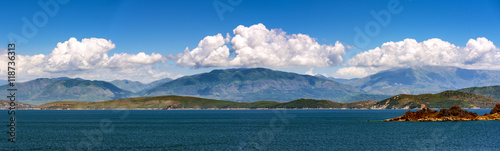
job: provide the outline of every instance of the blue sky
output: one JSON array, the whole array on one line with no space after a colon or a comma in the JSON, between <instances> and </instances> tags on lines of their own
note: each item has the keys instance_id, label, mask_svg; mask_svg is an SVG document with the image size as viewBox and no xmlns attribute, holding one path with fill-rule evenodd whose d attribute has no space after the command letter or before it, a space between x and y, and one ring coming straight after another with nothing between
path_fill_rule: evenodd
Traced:
<instances>
[{"instance_id":1,"label":"blue sky","mask_svg":"<svg viewBox=\"0 0 500 151\"><path fill-rule=\"evenodd\" d=\"M46 24L37 28L37 33L25 43L18 42L18 54L32 56L40 54L49 55L59 42L63 43L73 37L80 41L85 38L100 38L113 41L115 48L106 53L111 56L115 53L137 54L143 52L148 55L155 53L165 56L183 53L186 46L193 50L203 38L221 33L225 37L227 32L233 37L233 29L240 25L247 27L261 23L268 29L280 29L288 34L304 34L315 39L319 45L334 45L338 40L344 46L353 48L346 48L342 55L343 61L327 65L287 66L268 66L274 69L303 73L314 67L314 73L335 76L335 72L340 68L351 67L365 68L366 74L392 67L402 67L397 65L389 65L382 68L374 63L363 64L355 60L348 65L347 61L359 53L373 49L391 41L397 42L409 38L421 42L434 38L465 48L469 40L484 37L489 41L497 45L500 41L500 1L476 1L470 0L452 1L410 0L391 1L387 0L375 1L371 0L355 1L346 0L334 1L310 1L288 0L279 1L259 0L242 0L232 4L226 0L213 0L131 1L71 0L66 4L56 3L60 10L53 16L49 16ZM37 1L18 1L2 1L1 18L4 22L0 31L0 40L5 44L12 41L7 37L10 32L22 36L23 16L31 22L36 13L44 11ZM388 3L399 2L400 14L390 14L391 20L373 36L369 37L370 42L363 46L356 45L355 40L356 33L354 28L359 27L362 31L368 23L376 21L370 12L388 11ZM134 67L152 66L152 69L170 73L171 77L194 74L209 71L215 68L247 67L245 65L239 66L194 67L177 65L175 59L165 59L157 63L139 65ZM213 2L223 4L223 8L233 10L224 12L221 19L214 6ZM461 64L460 67L471 68L482 68L477 65ZM489 50L492 56L499 51L494 48ZM57 76L64 75L65 70L57 70ZM452 61L445 63L437 63L443 65L457 64ZM70 73L70 77L80 76L77 73ZM227 48L232 49L232 44L226 43ZM410 64L417 64L426 60L421 60ZM44 75L52 75L56 71L52 71ZM80 77L93 78L82 74ZM369 56L359 56L359 60ZM351 78L345 75L341 76L336 77ZM27 79L36 77L27 75ZM269 67L264 64L258 66ZM458 52L463 51L457 47ZM41 2L52 2L47 0Z\"/></svg>"}]
</instances>

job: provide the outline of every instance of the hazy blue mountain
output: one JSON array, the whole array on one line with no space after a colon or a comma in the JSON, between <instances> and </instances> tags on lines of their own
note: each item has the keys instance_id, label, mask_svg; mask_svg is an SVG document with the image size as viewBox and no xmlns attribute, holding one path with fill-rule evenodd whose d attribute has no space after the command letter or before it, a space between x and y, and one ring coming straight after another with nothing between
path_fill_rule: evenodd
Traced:
<instances>
[{"instance_id":1,"label":"hazy blue mountain","mask_svg":"<svg viewBox=\"0 0 500 151\"><path fill-rule=\"evenodd\" d=\"M8 82L7 80L0 80L0 85L4 85L9 83Z\"/></svg>"},{"instance_id":2,"label":"hazy blue mountain","mask_svg":"<svg viewBox=\"0 0 500 151\"><path fill-rule=\"evenodd\" d=\"M315 77L323 78L324 79L331 80L336 82L343 83L350 81L353 81L359 79L359 78L348 79L344 79L340 78L328 77L323 75L317 74L319 75L315 75Z\"/></svg>"},{"instance_id":3,"label":"hazy blue mountain","mask_svg":"<svg viewBox=\"0 0 500 151\"><path fill-rule=\"evenodd\" d=\"M39 93L42 89L51 84L55 82L61 80L58 78L39 78L37 79L25 82L20 82L15 84L17 85L13 88L17 88L16 95L16 101L24 102L33 96ZM3 85L1 86L0 87L0 93L3 94L7 95L8 94L7 89L12 87L8 85Z\"/></svg>"},{"instance_id":4,"label":"hazy blue mountain","mask_svg":"<svg viewBox=\"0 0 500 151\"><path fill-rule=\"evenodd\" d=\"M152 88L156 87L167 82L171 81L173 79L168 78L164 78L156 81L154 81L148 84L144 84L138 81L124 80L114 80L109 83L111 83L120 88L124 90L130 91L135 93Z\"/></svg>"},{"instance_id":5,"label":"hazy blue mountain","mask_svg":"<svg viewBox=\"0 0 500 151\"><path fill-rule=\"evenodd\" d=\"M368 93L389 95L406 94L412 94L435 93L447 90L453 90L470 87L479 86L497 85L500 84L500 71L478 70L471 70L454 67L423 66L425 67L400 68L383 71L367 77L343 83L355 86Z\"/></svg>"},{"instance_id":6,"label":"hazy blue mountain","mask_svg":"<svg viewBox=\"0 0 500 151\"><path fill-rule=\"evenodd\" d=\"M173 80L169 78L166 78L158 80L152 82L148 84L148 89L151 88L153 88L159 86L168 82L172 81Z\"/></svg>"},{"instance_id":7,"label":"hazy blue mountain","mask_svg":"<svg viewBox=\"0 0 500 151\"><path fill-rule=\"evenodd\" d=\"M75 101L92 102L132 97L136 96L132 94L132 92L121 89L112 84L108 82L102 81L95 81L75 79L68 79L64 80L60 80L48 85L42 89L37 93L33 95L27 100L25 102L37 105L49 102L60 101Z\"/></svg>"},{"instance_id":8,"label":"hazy blue mountain","mask_svg":"<svg viewBox=\"0 0 500 151\"><path fill-rule=\"evenodd\" d=\"M197 96L207 98L247 102L251 102L264 100L269 101L290 101L301 98L306 98L336 100L349 94L359 93L363 92L352 86L325 79L307 75L278 71L262 68L253 68L249 69L236 69L216 70L206 73L182 77L149 90L145 92L145 96L176 95L182 95Z\"/></svg>"},{"instance_id":9,"label":"hazy blue mountain","mask_svg":"<svg viewBox=\"0 0 500 151\"><path fill-rule=\"evenodd\" d=\"M493 98L497 100L500 100L500 85L496 85L496 86L476 87L466 88L458 90L456 91L462 92L479 95L481 95Z\"/></svg>"},{"instance_id":10,"label":"hazy blue mountain","mask_svg":"<svg viewBox=\"0 0 500 151\"><path fill-rule=\"evenodd\" d=\"M109 83L111 83L119 88L120 88L124 90L130 91L135 93L143 90L149 87L148 86L148 85L137 81L123 80L114 80Z\"/></svg>"},{"instance_id":11,"label":"hazy blue mountain","mask_svg":"<svg viewBox=\"0 0 500 151\"><path fill-rule=\"evenodd\" d=\"M124 98L138 96L126 90L123 90L110 83L102 81L96 81L84 80L79 78L75 79L64 77L58 78L41 78L25 82L16 83L16 101L36 105L50 102L59 101L102 101L106 100ZM8 94L7 89L11 87L8 85L2 85L0 88L0 93Z\"/></svg>"}]
</instances>

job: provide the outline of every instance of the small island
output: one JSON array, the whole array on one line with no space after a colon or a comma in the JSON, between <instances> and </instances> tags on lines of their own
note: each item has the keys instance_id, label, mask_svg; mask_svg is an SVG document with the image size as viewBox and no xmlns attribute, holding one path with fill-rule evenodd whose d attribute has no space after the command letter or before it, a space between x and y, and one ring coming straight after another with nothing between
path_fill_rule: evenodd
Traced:
<instances>
[{"instance_id":1,"label":"small island","mask_svg":"<svg viewBox=\"0 0 500 151\"><path fill-rule=\"evenodd\" d=\"M414 112L410 110L406 112L403 116L401 116L391 119L383 120L386 121L468 121L491 120L500 120L500 104L496 104L496 106L491 110L490 114L485 114L482 116L478 116L477 113L471 112L466 111L461 109L459 105L454 106L449 109L440 109L439 112L428 108L424 108L421 110Z\"/></svg>"}]
</instances>

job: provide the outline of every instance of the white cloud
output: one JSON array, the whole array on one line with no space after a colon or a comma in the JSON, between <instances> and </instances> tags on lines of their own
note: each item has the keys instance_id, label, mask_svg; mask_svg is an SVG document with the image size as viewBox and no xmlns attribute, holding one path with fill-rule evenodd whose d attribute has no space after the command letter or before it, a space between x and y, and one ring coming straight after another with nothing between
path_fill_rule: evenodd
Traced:
<instances>
[{"instance_id":1,"label":"white cloud","mask_svg":"<svg viewBox=\"0 0 500 151\"><path fill-rule=\"evenodd\" d=\"M230 54L229 49L225 44L225 43L229 42L230 37L228 33L226 39L220 33L214 36L208 36L201 40L196 48L189 52L189 48L184 49L184 54L179 54L178 57L177 64L183 66L204 67L222 66L226 66L228 62L226 61Z\"/></svg>"},{"instance_id":2,"label":"white cloud","mask_svg":"<svg viewBox=\"0 0 500 151\"><path fill-rule=\"evenodd\" d=\"M340 42L336 42L334 46L330 45L320 45L315 39L303 34L296 34L288 35L279 29L267 29L262 23L248 27L241 25L233 30L234 37L231 39L228 34L224 40L221 34L213 36L208 36L201 40L197 47L191 51L187 48L184 53L178 55L179 59L176 64L183 66L203 67L222 66L251 67L259 67L263 66L268 67L323 67L336 65L342 62L342 57L345 53L345 48ZM230 44L234 50L234 58L230 57L230 52L226 45L230 38Z\"/></svg>"},{"instance_id":3,"label":"white cloud","mask_svg":"<svg viewBox=\"0 0 500 151\"><path fill-rule=\"evenodd\" d=\"M470 39L466 45L466 47L459 47L440 39L434 38L422 42L418 42L413 39L405 39L404 41L394 42L389 42L385 43L380 47L364 52L358 54L346 62L349 65L360 67L404 67L429 65L434 66L454 66L472 69L500 69L500 64L498 61L500 58L500 53L499 48L495 46L492 42L485 38Z\"/></svg>"},{"instance_id":4,"label":"white cloud","mask_svg":"<svg viewBox=\"0 0 500 151\"><path fill-rule=\"evenodd\" d=\"M86 79L106 80L121 79L126 79L135 80L143 82L147 82L153 78L153 80L164 78L169 76L174 77L178 75L165 72L159 72L151 66L153 64L168 61L167 57L156 53L149 55L142 52L135 54L119 53L109 57L107 53L111 50L115 48L115 44L110 40L95 38L83 39L79 41L75 38L70 38L69 40L58 44L56 48L53 49L51 53L47 55L41 54L31 56L27 55L17 55L16 62L17 73L21 79L29 80L35 78L46 78L66 76L67 77L78 77ZM7 62L7 53L4 51L2 52L0 62ZM1 68L0 72L6 75L6 70Z\"/></svg>"}]
</instances>

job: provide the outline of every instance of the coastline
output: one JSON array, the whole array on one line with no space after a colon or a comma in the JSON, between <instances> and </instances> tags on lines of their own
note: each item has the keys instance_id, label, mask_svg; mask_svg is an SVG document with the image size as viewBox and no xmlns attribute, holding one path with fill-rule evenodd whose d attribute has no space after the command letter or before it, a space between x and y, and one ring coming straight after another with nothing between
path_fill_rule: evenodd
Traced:
<instances>
[{"instance_id":1,"label":"coastline","mask_svg":"<svg viewBox=\"0 0 500 151\"><path fill-rule=\"evenodd\" d=\"M176 108L172 109L156 108L136 108L132 109L124 108L109 109L105 108L94 109L76 108L53 108L49 109L35 108L20 108L16 110L420 110L416 108L414 109L407 109L403 108L397 109L391 109L369 108ZM465 109L490 109L488 108L462 108ZM432 110L440 110L440 108L429 108ZM9 109L2 108L1 110L7 110Z\"/></svg>"}]
</instances>

